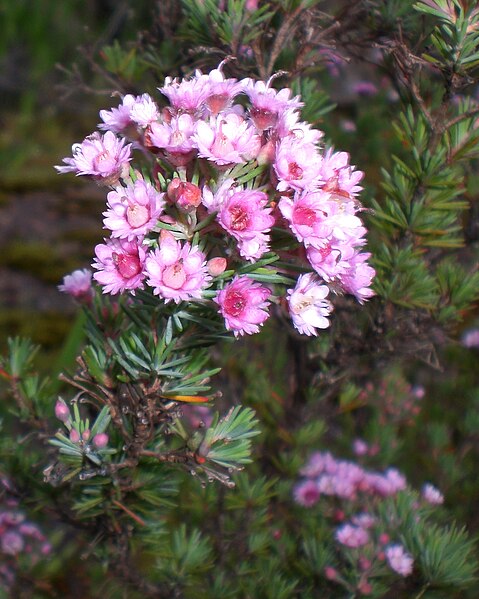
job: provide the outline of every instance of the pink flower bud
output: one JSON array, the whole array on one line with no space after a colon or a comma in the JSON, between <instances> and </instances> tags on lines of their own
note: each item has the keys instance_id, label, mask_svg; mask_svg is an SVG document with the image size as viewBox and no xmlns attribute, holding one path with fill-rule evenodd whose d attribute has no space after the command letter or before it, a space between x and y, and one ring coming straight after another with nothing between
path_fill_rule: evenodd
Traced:
<instances>
[{"instance_id":1,"label":"pink flower bud","mask_svg":"<svg viewBox=\"0 0 479 599\"><path fill-rule=\"evenodd\" d=\"M389 543L390 539L389 535L386 533L381 533L379 537L379 541L381 544L385 544Z\"/></svg>"},{"instance_id":2,"label":"pink flower bud","mask_svg":"<svg viewBox=\"0 0 479 599\"><path fill-rule=\"evenodd\" d=\"M168 186L167 194L169 199L185 211L191 211L200 205L201 201L201 191L199 187L189 182L183 182L178 178L174 178Z\"/></svg>"},{"instance_id":3,"label":"pink flower bud","mask_svg":"<svg viewBox=\"0 0 479 599\"><path fill-rule=\"evenodd\" d=\"M207 263L207 267L208 273L212 276L217 276L221 274L226 270L227 262L225 258L221 257L216 257L211 259Z\"/></svg>"},{"instance_id":4,"label":"pink flower bud","mask_svg":"<svg viewBox=\"0 0 479 599\"><path fill-rule=\"evenodd\" d=\"M336 569L330 566L326 566L324 570L325 577L329 580L333 581L336 580L338 573Z\"/></svg>"},{"instance_id":5,"label":"pink flower bud","mask_svg":"<svg viewBox=\"0 0 479 599\"><path fill-rule=\"evenodd\" d=\"M358 589L361 594L363 595L367 595L371 594L372 591L372 587L370 583L366 581L361 581L358 585Z\"/></svg>"},{"instance_id":6,"label":"pink flower bud","mask_svg":"<svg viewBox=\"0 0 479 599\"><path fill-rule=\"evenodd\" d=\"M90 431L91 430L87 429L82 433L82 439L87 442L90 437Z\"/></svg>"},{"instance_id":7,"label":"pink flower bud","mask_svg":"<svg viewBox=\"0 0 479 599\"><path fill-rule=\"evenodd\" d=\"M98 449L102 449L103 448L108 444L109 438L107 434L105 433L99 433L94 436L93 441L94 446Z\"/></svg>"},{"instance_id":8,"label":"pink flower bud","mask_svg":"<svg viewBox=\"0 0 479 599\"><path fill-rule=\"evenodd\" d=\"M71 441L74 443L78 443L80 439L80 436L77 430L73 429L72 429L69 436Z\"/></svg>"},{"instance_id":9,"label":"pink flower bud","mask_svg":"<svg viewBox=\"0 0 479 599\"><path fill-rule=\"evenodd\" d=\"M56 418L63 422L67 422L70 418L70 411L68 407L63 400L60 399L56 402L55 407L55 414Z\"/></svg>"}]
</instances>

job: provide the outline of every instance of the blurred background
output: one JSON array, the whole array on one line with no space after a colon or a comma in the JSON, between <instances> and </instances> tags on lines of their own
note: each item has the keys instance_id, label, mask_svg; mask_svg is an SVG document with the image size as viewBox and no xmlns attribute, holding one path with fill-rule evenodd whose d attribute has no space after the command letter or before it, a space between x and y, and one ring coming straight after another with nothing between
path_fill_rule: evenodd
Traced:
<instances>
[{"instance_id":1,"label":"blurred background","mask_svg":"<svg viewBox=\"0 0 479 599\"><path fill-rule=\"evenodd\" d=\"M128 40L135 41L152 19L156 3L149 0L128 1L106 0L18 0L0 3L0 351L4 350L7 336L19 334L30 337L48 351L57 349L70 328L74 304L57 291L57 287L64 275L76 268L89 266L94 245L101 239L101 213L104 201L104 192L85 180L59 176L53 167L71 153L71 145L93 131L98 121L98 110L116 103L110 98L112 85L104 85L112 71L103 49ZM101 55L108 69L102 71Z\"/></svg>"}]
</instances>

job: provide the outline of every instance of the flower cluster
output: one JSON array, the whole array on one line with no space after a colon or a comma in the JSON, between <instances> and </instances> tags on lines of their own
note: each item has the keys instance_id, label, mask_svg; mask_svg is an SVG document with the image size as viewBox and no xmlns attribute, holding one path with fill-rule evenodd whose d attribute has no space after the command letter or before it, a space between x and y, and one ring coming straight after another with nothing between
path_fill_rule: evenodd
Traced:
<instances>
[{"instance_id":1,"label":"flower cluster","mask_svg":"<svg viewBox=\"0 0 479 599\"><path fill-rule=\"evenodd\" d=\"M100 111L100 130L73 147L73 154L58 171L86 175L110 188L103 222L111 237L95 248L94 278L105 293L115 294L149 288L163 302L208 301L224 317L225 327L236 335L256 333L268 317L272 303L287 311L297 331L310 336L327 327L333 306L329 299L330 291L352 294L361 304L373 295L371 285L375 272L368 263L369 253L364 251L366 230L358 214L362 210L358 198L362 173L349 164L349 154L319 147L323 133L300 119L301 100L287 88L276 90L269 82L225 78L222 65L207 74L197 71L192 77L179 80L167 76L157 103L148 93L140 96L125 95L119 107ZM135 151L146 166L134 168Z\"/></svg>"},{"instance_id":2,"label":"flower cluster","mask_svg":"<svg viewBox=\"0 0 479 599\"><path fill-rule=\"evenodd\" d=\"M366 469L352 461L338 459L328 452L314 452L300 472L303 478L295 487L293 493L295 501L301 506L309 508L321 504L326 514L330 513L336 522L341 523L335 530L334 536L339 548L350 553L348 560L357 562L361 586L368 585L368 577L380 575L386 565L400 576L408 576L413 572L414 559L399 542L390 542L397 533L397 522L391 521L386 527L379 516L379 507L386 499L409 489L406 479L398 470L391 468L382 473ZM427 482L423 487L421 497L423 504L436 505L442 504L444 499L439 490ZM331 566L327 566L325 573L326 577L331 580L341 581L340 574ZM368 446L360 440L356 440L354 444L355 454L359 448L361 456L368 452Z\"/></svg>"},{"instance_id":3,"label":"flower cluster","mask_svg":"<svg viewBox=\"0 0 479 599\"><path fill-rule=\"evenodd\" d=\"M19 508L19 501L13 497L10 481L3 476L0 481L0 488L3 496L0 508L0 595L3 588L7 589L12 586L15 580L15 573L20 556L28 557L28 563L32 566L40 559L50 554L52 547L37 525L27 520L24 514Z\"/></svg>"}]
</instances>

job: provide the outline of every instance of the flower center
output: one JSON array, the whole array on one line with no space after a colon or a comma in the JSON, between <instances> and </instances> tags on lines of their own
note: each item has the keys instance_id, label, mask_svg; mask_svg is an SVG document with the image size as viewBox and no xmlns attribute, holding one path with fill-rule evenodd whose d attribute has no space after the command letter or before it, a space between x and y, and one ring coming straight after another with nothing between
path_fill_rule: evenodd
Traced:
<instances>
[{"instance_id":1,"label":"flower center","mask_svg":"<svg viewBox=\"0 0 479 599\"><path fill-rule=\"evenodd\" d=\"M140 273L141 269L139 258L135 256L128 254L120 254L113 252L112 257L114 263L120 275L125 279L129 279L135 276Z\"/></svg>"},{"instance_id":2,"label":"flower center","mask_svg":"<svg viewBox=\"0 0 479 599\"><path fill-rule=\"evenodd\" d=\"M234 206L229 209L231 220L230 226L233 230L240 231L244 231L247 227L249 223L249 218L248 214L243 207L239 206Z\"/></svg>"},{"instance_id":3,"label":"flower center","mask_svg":"<svg viewBox=\"0 0 479 599\"><path fill-rule=\"evenodd\" d=\"M294 209L293 216L293 220L295 224L299 225L303 225L312 226L316 220L316 213L313 209L303 206L299 206Z\"/></svg>"},{"instance_id":4,"label":"flower center","mask_svg":"<svg viewBox=\"0 0 479 599\"><path fill-rule=\"evenodd\" d=\"M167 267L163 272L162 280L165 285L175 290L179 289L183 286L186 281L187 277L181 262L177 262L172 265Z\"/></svg>"},{"instance_id":5,"label":"flower center","mask_svg":"<svg viewBox=\"0 0 479 599\"><path fill-rule=\"evenodd\" d=\"M217 114L226 107L228 103L230 98L227 94L213 94L208 97L206 102L210 110L213 114Z\"/></svg>"},{"instance_id":6,"label":"flower center","mask_svg":"<svg viewBox=\"0 0 479 599\"><path fill-rule=\"evenodd\" d=\"M148 222L150 216L148 208L144 206L137 204L129 205L126 212L126 218L129 225L134 228L140 227L144 225Z\"/></svg>"},{"instance_id":7,"label":"flower center","mask_svg":"<svg viewBox=\"0 0 479 599\"><path fill-rule=\"evenodd\" d=\"M111 154L106 150L105 150L99 154L95 157L93 161L93 165L96 171L100 173L111 173L115 168L117 164L115 158L111 156Z\"/></svg>"},{"instance_id":8,"label":"flower center","mask_svg":"<svg viewBox=\"0 0 479 599\"><path fill-rule=\"evenodd\" d=\"M263 130L267 129L275 125L277 121L277 114L268 110L252 107L250 111L251 118L258 129Z\"/></svg>"},{"instance_id":9,"label":"flower center","mask_svg":"<svg viewBox=\"0 0 479 599\"><path fill-rule=\"evenodd\" d=\"M291 309L294 314L299 314L307 308L314 304L314 300L315 299L310 296L303 296L302 299L296 302L292 305Z\"/></svg>"},{"instance_id":10,"label":"flower center","mask_svg":"<svg viewBox=\"0 0 479 599\"><path fill-rule=\"evenodd\" d=\"M293 179L301 179L303 174L303 169L295 162L291 162L293 163L289 163L288 168L290 177Z\"/></svg>"},{"instance_id":11,"label":"flower center","mask_svg":"<svg viewBox=\"0 0 479 599\"><path fill-rule=\"evenodd\" d=\"M245 296L241 293L237 291L232 291L227 294L224 304L225 311L231 316L236 317L240 315L245 307L247 303Z\"/></svg>"}]
</instances>

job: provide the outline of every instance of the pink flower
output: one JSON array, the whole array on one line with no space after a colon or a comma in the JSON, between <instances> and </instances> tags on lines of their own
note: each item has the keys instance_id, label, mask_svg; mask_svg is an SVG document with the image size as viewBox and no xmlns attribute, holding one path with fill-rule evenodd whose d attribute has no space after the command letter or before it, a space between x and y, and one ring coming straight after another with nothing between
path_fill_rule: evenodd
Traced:
<instances>
[{"instance_id":1,"label":"pink flower","mask_svg":"<svg viewBox=\"0 0 479 599\"><path fill-rule=\"evenodd\" d=\"M253 334L259 332L259 328L266 320L269 316L267 310L268 304L267 299L270 295L270 290L263 286L253 281L246 276L240 276L235 278L218 293L215 300L220 306L219 312L224 317L226 329L233 331L235 336L246 334Z\"/></svg>"},{"instance_id":2,"label":"pink flower","mask_svg":"<svg viewBox=\"0 0 479 599\"><path fill-rule=\"evenodd\" d=\"M346 152L336 152L335 154L331 148L323 155L319 176L322 182L321 186L323 190L339 195L341 197L354 197L363 189L358 184L365 174L360 171L354 171L355 167L349 164L349 154Z\"/></svg>"},{"instance_id":3,"label":"pink flower","mask_svg":"<svg viewBox=\"0 0 479 599\"><path fill-rule=\"evenodd\" d=\"M210 117L209 121L198 121L196 128L196 132L193 139L198 149L199 156L214 162L219 165L225 165L235 163L244 163L256 158L261 146L261 140L255 128L242 116L233 111L226 114L221 114L216 117Z\"/></svg>"},{"instance_id":4,"label":"pink flower","mask_svg":"<svg viewBox=\"0 0 479 599\"><path fill-rule=\"evenodd\" d=\"M120 133L124 131L132 124L131 113L132 106L135 104L136 100L135 96L128 94L123 97L122 102L117 108L114 107L110 110L101 110L99 114L103 122L98 125L99 129L116 133Z\"/></svg>"},{"instance_id":5,"label":"pink flower","mask_svg":"<svg viewBox=\"0 0 479 599\"><path fill-rule=\"evenodd\" d=\"M153 293L168 302L172 300L176 303L194 298L202 298L202 292L209 282L210 278L206 269L205 254L196 246L192 247L187 241L183 246L171 233L163 231L160 240L160 248L149 254L146 260L146 272L148 276L147 283L153 287Z\"/></svg>"},{"instance_id":6,"label":"pink flower","mask_svg":"<svg viewBox=\"0 0 479 599\"><path fill-rule=\"evenodd\" d=\"M368 444L364 441L360 439L355 439L353 443L353 451L356 456L363 456L368 454L369 448Z\"/></svg>"},{"instance_id":7,"label":"pink flower","mask_svg":"<svg viewBox=\"0 0 479 599\"><path fill-rule=\"evenodd\" d=\"M223 63L221 63L218 68L213 70L207 75L209 88L205 103L212 115L216 115L230 106L234 97L242 91L242 84L235 79L231 78L225 79L221 69L222 69Z\"/></svg>"},{"instance_id":8,"label":"pink flower","mask_svg":"<svg viewBox=\"0 0 479 599\"><path fill-rule=\"evenodd\" d=\"M287 137L282 140L277 147L274 168L279 181L277 188L280 192L290 188L298 190L310 188L318 187L317 179L319 175L321 162L321 158L315 145L293 137Z\"/></svg>"},{"instance_id":9,"label":"pink flower","mask_svg":"<svg viewBox=\"0 0 479 599\"><path fill-rule=\"evenodd\" d=\"M270 87L271 79L267 82L261 81L254 81L251 79L245 79L242 83L244 92L249 98L251 102L250 115L256 127L260 130L264 130L276 125L279 116L285 111L289 109L296 109L304 105L299 99L299 95L291 99L291 90L287 88L278 91Z\"/></svg>"},{"instance_id":10,"label":"pink flower","mask_svg":"<svg viewBox=\"0 0 479 599\"><path fill-rule=\"evenodd\" d=\"M208 96L210 90L209 85L208 76L202 75L200 71L196 71L195 75L190 79L183 79L179 81L170 77L165 78L165 85L158 90L168 98L173 109L172 113L186 112L192 114L199 112Z\"/></svg>"},{"instance_id":11,"label":"pink flower","mask_svg":"<svg viewBox=\"0 0 479 599\"><path fill-rule=\"evenodd\" d=\"M313 273L307 273L299 276L297 283L294 289L288 289L288 294L289 310L294 326L301 334L312 335L317 335L316 329L323 329L329 327L329 322L327 318L332 310L332 304L325 299L329 292L329 288L321 284L318 277Z\"/></svg>"},{"instance_id":12,"label":"pink flower","mask_svg":"<svg viewBox=\"0 0 479 599\"><path fill-rule=\"evenodd\" d=\"M479 329L475 328L470 329L463 334L461 341L463 345L468 348L479 348Z\"/></svg>"},{"instance_id":13,"label":"pink flower","mask_svg":"<svg viewBox=\"0 0 479 599\"><path fill-rule=\"evenodd\" d=\"M76 172L76 175L89 175L102 182L106 185L113 185L117 183L119 178L127 175L131 158L131 144L125 145L125 140L117 138L113 132L107 131L104 136L96 132L85 139L81 144L77 143L72 146L73 156L62 159L68 166L55 166L59 173Z\"/></svg>"},{"instance_id":14,"label":"pink flower","mask_svg":"<svg viewBox=\"0 0 479 599\"><path fill-rule=\"evenodd\" d=\"M238 248L241 256L250 261L259 259L268 248L269 238L268 233L275 221L274 217L270 214L272 209L266 206L269 199L265 193L255 190L245 190L243 191L235 191L222 205L217 219L223 228L238 241Z\"/></svg>"},{"instance_id":15,"label":"pink flower","mask_svg":"<svg viewBox=\"0 0 479 599\"><path fill-rule=\"evenodd\" d=\"M152 230L165 206L164 194L157 192L153 186L139 177L134 183L128 183L126 187L117 186L114 191L109 192L107 198L108 211L103 212L105 228L111 230L112 236L129 240L144 236Z\"/></svg>"},{"instance_id":16,"label":"pink flower","mask_svg":"<svg viewBox=\"0 0 479 599\"><path fill-rule=\"evenodd\" d=\"M63 280L63 284L59 285L58 288L61 292L67 293L80 301L89 301L93 294L91 280L92 282L92 272L88 269L81 269L73 271L71 274L65 276Z\"/></svg>"},{"instance_id":17,"label":"pink flower","mask_svg":"<svg viewBox=\"0 0 479 599\"><path fill-rule=\"evenodd\" d=\"M289 221L291 229L299 241L304 243L306 246L311 245L318 247L324 246L325 240L332 232L332 228L327 222L327 216L329 209L328 202L330 198L329 194L320 191L315 193L297 194L294 199L286 197L282 197L278 204L278 207L284 217Z\"/></svg>"},{"instance_id":18,"label":"pink flower","mask_svg":"<svg viewBox=\"0 0 479 599\"><path fill-rule=\"evenodd\" d=\"M411 555L407 553L402 545L398 544L394 544L386 548L385 554L389 565L393 570L402 576L407 576L411 574L413 570L414 559Z\"/></svg>"},{"instance_id":19,"label":"pink flower","mask_svg":"<svg viewBox=\"0 0 479 599\"><path fill-rule=\"evenodd\" d=\"M305 507L311 507L317 503L319 499L320 495L318 487L316 483L310 480L305 481L300 483L295 487L294 492L294 498L297 503Z\"/></svg>"},{"instance_id":20,"label":"pink flower","mask_svg":"<svg viewBox=\"0 0 479 599\"><path fill-rule=\"evenodd\" d=\"M429 503L433 505L441 505L444 501L444 497L442 493L435 487L431 483L426 483L422 489L422 495L425 500Z\"/></svg>"},{"instance_id":21,"label":"pink flower","mask_svg":"<svg viewBox=\"0 0 479 599\"><path fill-rule=\"evenodd\" d=\"M167 159L175 166L183 166L190 162L196 152L196 147L193 141L192 137L195 130L195 122L189 114L183 114L174 117L168 122L156 122L152 123L147 131L146 137L148 147L158 148L163 150Z\"/></svg>"},{"instance_id":22,"label":"pink flower","mask_svg":"<svg viewBox=\"0 0 479 599\"><path fill-rule=\"evenodd\" d=\"M135 241L129 241L123 240L111 239L106 241L106 244L100 244L95 247L96 258L92 266L99 271L93 275L95 280L103 286L103 293L110 293L114 294L143 287L144 272L143 271L146 255L145 247Z\"/></svg>"},{"instance_id":23,"label":"pink flower","mask_svg":"<svg viewBox=\"0 0 479 599\"><path fill-rule=\"evenodd\" d=\"M324 246L320 248L309 246L306 253L309 262L315 271L326 281L338 280L342 281L342 277L351 271L350 259L354 256L354 249L349 243L333 243L327 242Z\"/></svg>"},{"instance_id":24,"label":"pink flower","mask_svg":"<svg viewBox=\"0 0 479 599\"><path fill-rule=\"evenodd\" d=\"M371 288L372 281L376 273L374 269L369 265L366 262L371 255L370 253L360 253L356 252L353 257L349 260L351 267L346 273L341 276L341 284L345 291L355 296L358 301L362 304L371 297L375 295L374 291Z\"/></svg>"},{"instance_id":25,"label":"pink flower","mask_svg":"<svg viewBox=\"0 0 479 599\"><path fill-rule=\"evenodd\" d=\"M352 548L357 548L362 546L368 543L369 539L369 533L364 529L358 526L354 526L349 524L345 524L336 530L335 536L337 541L346 546Z\"/></svg>"},{"instance_id":26,"label":"pink flower","mask_svg":"<svg viewBox=\"0 0 479 599\"><path fill-rule=\"evenodd\" d=\"M21 536L17 533L13 531L6 531L1 537L1 549L4 554L11 555L16 555L22 551L24 547L24 542Z\"/></svg>"},{"instance_id":27,"label":"pink flower","mask_svg":"<svg viewBox=\"0 0 479 599\"><path fill-rule=\"evenodd\" d=\"M158 107L149 94L146 93L141 96L137 97L131 107L130 114L131 120L142 127L147 127L149 124L154 122L158 119L159 115Z\"/></svg>"},{"instance_id":28,"label":"pink flower","mask_svg":"<svg viewBox=\"0 0 479 599\"><path fill-rule=\"evenodd\" d=\"M122 102L118 107L110 110L100 110L100 118L104 122L98 126L102 130L108 130L118 134L124 132L133 124L138 124L144 127L158 118L158 108L149 95L145 93L141 96L135 96L128 94L123 97Z\"/></svg>"}]
</instances>

